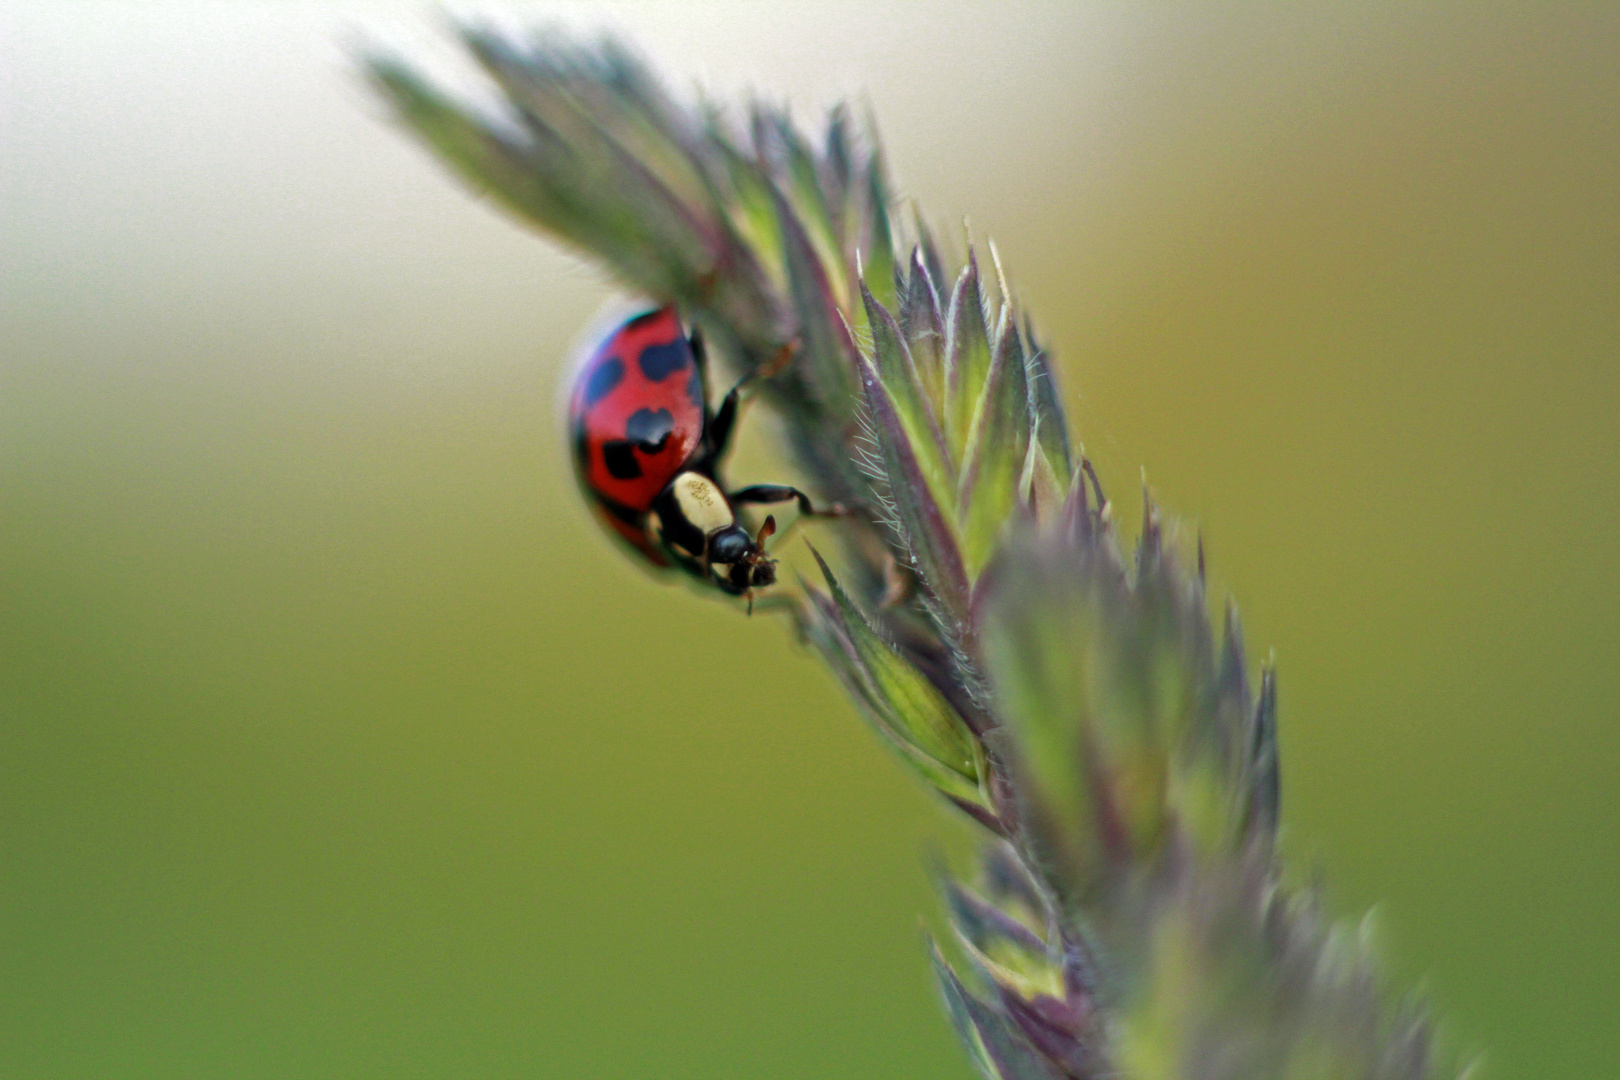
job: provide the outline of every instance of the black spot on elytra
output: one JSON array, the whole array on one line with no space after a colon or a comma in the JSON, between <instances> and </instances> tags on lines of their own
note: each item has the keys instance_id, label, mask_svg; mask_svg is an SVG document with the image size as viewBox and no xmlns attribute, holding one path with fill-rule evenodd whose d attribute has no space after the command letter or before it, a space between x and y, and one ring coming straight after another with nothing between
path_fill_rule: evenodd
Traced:
<instances>
[{"instance_id":1,"label":"black spot on elytra","mask_svg":"<svg viewBox=\"0 0 1620 1080\"><path fill-rule=\"evenodd\" d=\"M667 409L654 410L642 408L630 416L626 424L626 438L639 446L642 452L650 455L662 450L673 429L673 417Z\"/></svg>"},{"instance_id":2,"label":"black spot on elytra","mask_svg":"<svg viewBox=\"0 0 1620 1080\"><path fill-rule=\"evenodd\" d=\"M619 357L610 357L600 363L590 375L585 388L584 397L586 406L593 406L608 394L621 382L624 375L624 364Z\"/></svg>"},{"instance_id":3,"label":"black spot on elytra","mask_svg":"<svg viewBox=\"0 0 1620 1080\"><path fill-rule=\"evenodd\" d=\"M610 475L619 480L632 480L640 477L643 473L633 453L633 443L621 440L614 440L603 443L602 452L605 465Z\"/></svg>"},{"instance_id":4,"label":"black spot on elytra","mask_svg":"<svg viewBox=\"0 0 1620 1080\"><path fill-rule=\"evenodd\" d=\"M633 413L626 423L626 439L605 441L602 448L604 463L610 475L620 480L633 480L644 474L634 452L637 448L644 454L650 456L663 450L673 429L673 418L669 411L664 409L653 410L644 408Z\"/></svg>"},{"instance_id":5,"label":"black spot on elytra","mask_svg":"<svg viewBox=\"0 0 1620 1080\"><path fill-rule=\"evenodd\" d=\"M685 367L689 363L690 348L684 340L678 340L674 342L647 346L641 351L638 361L642 373L649 381L659 382L672 373Z\"/></svg>"},{"instance_id":6,"label":"black spot on elytra","mask_svg":"<svg viewBox=\"0 0 1620 1080\"><path fill-rule=\"evenodd\" d=\"M699 370L694 369L688 384L687 392L692 403L700 410L705 409L706 403L702 374Z\"/></svg>"}]
</instances>

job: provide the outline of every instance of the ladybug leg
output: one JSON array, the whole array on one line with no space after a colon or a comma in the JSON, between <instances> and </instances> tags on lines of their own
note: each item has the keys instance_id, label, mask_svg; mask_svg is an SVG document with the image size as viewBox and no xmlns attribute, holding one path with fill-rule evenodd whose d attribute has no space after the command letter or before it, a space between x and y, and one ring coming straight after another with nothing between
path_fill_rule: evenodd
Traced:
<instances>
[{"instance_id":1,"label":"ladybug leg","mask_svg":"<svg viewBox=\"0 0 1620 1080\"><path fill-rule=\"evenodd\" d=\"M757 379L770 379L781 373L798 352L799 345L796 339L781 347L774 355L758 365L736 383L724 397L716 411L706 416L710 460L717 460L726 454L735 425L744 388ZM704 385L708 386L708 374L706 350L700 331L695 329L689 339Z\"/></svg>"},{"instance_id":2,"label":"ladybug leg","mask_svg":"<svg viewBox=\"0 0 1620 1080\"><path fill-rule=\"evenodd\" d=\"M705 431L708 460L712 462L723 457L728 448L739 410L742 390L756 375L751 373L745 376L726 394L717 410L711 413L705 404ZM700 331L695 329L689 338L703 385L709 385L706 349Z\"/></svg>"},{"instance_id":3,"label":"ladybug leg","mask_svg":"<svg viewBox=\"0 0 1620 1080\"><path fill-rule=\"evenodd\" d=\"M727 395L718 413L712 412L706 400L703 404L706 431L711 445L723 447L735 416L736 406L733 400L746 378ZM688 339L702 386L707 390L711 383L706 344L701 328L694 327ZM729 414L726 406L730 405Z\"/></svg>"},{"instance_id":4,"label":"ladybug leg","mask_svg":"<svg viewBox=\"0 0 1620 1080\"><path fill-rule=\"evenodd\" d=\"M802 516L833 517L847 516L851 511L841 504L829 504L820 509L815 508L807 495L792 486L767 484L751 486L728 494L728 498L734 503L749 504L772 504L796 500Z\"/></svg>"},{"instance_id":5,"label":"ladybug leg","mask_svg":"<svg viewBox=\"0 0 1620 1080\"><path fill-rule=\"evenodd\" d=\"M725 454L734 428L739 407L741 390L750 379L746 377L727 393L718 410L709 421L708 439L712 456L717 459Z\"/></svg>"},{"instance_id":6,"label":"ladybug leg","mask_svg":"<svg viewBox=\"0 0 1620 1080\"><path fill-rule=\"evenodd\" d=\"M739 380L724 397L718 409L709 420L709 441L713 457L717 459L723 456L728 448L730 439L740 407L743 390L757 379L771 377L770 373L759 368Z\"/></svg>"}]
</instances>

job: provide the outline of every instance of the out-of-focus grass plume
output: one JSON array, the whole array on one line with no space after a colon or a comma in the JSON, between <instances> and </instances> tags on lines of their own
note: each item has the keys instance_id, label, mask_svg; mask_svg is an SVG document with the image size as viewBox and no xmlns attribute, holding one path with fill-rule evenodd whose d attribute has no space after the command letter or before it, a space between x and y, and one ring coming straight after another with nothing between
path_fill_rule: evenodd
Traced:
<instances>
[{"instance_id":1,"label":"out-of-focus grass plume","mask_svg":"<svg viewBox=\"0 0 1620 1080\"><path fill-rule=\"evenodd\" d=\"M503 96L492 108L454 101L400 60L373 57L370 70L405 122L480 190L611 268L628 286L660 301L677 301L739 370L770 367L765 396L785 422L787 453L821 496L861 508L840 526L838 570L818 554L821 581L803 585L798 624L901 760L985 829L978 873L943 885L954 936L934 950L947 1008L978 1067L990 1078L1420 1078L1447 1074L1431 1059L1429 1026L1415 1003L1394 1001L1378 979L1360 936L1323 918L1312 890L1288 884L1274 852L1279 802L1275 680L1266 670L1253 688L1234 609L1218 634L1206 609L1202 549L1162 521L1150 498L1132 558L1123 554L1112 509L1096 472L1072 444L1049 364L991 249L953 262L919 225L910 244L899 243L875 131L836 110L818 142L803 137L783 112L755 103L744 113L682 107L621 45L518 40L472 28L463 40Z\"/></svg>"}]
</instances>

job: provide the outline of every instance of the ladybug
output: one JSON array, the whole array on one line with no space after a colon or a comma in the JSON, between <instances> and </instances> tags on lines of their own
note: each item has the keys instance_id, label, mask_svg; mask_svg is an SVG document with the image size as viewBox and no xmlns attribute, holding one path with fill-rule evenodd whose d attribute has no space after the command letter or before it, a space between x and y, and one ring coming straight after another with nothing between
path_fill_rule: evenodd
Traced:
<instances>
[{"instance_id":1,"label":"ladybug","mask_svg":"<svg viewBox=\"0 0 1620 1080\"><path fill-rule=\"evenodd\" d=\"M776 582L775 561L765 556L764 541L776 531L773 516L752 536L740 521L735 505L796 501L803 516L817 513L805 493L786 485L758 485L728 492L717 473L735 424L744 379L725 396L717 412L708 408L705 350L699 333L687 334L673 305L630 317L590 354L576 376L568 406L576 468L582 487L603 525L656 567L676 567L728 594L752 598L754 590Z\"/></svg>"}]
</instances>

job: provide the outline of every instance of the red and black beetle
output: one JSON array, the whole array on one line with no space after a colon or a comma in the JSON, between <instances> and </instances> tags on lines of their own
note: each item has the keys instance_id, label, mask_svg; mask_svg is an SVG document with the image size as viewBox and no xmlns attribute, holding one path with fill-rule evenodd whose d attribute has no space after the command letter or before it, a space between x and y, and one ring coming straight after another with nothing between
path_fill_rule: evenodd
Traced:
<instances>
[{"instance_id":1,"label":"red and black beetle","mask_svg":"<svg viewBox=\"0 0 1620 1080\"><path fill-rule=\"evenodd\" d=\"M576 466L582 486L603 524L657 567L677 567L729 594L752 597L752 590L775 583L775 566L762 547L776 527L771 516L754 536L740 523L733 504L769 504L796 500L803 515L816 513L808 497L794 487L762 484L727 493L718 473L737 415L742 382L727 394L716 412L708 408L706 358L700 334L687 334L673 305L639 314L621 325L589 356L577 374L568 408Z\"/></svg>"}]
</instances>

